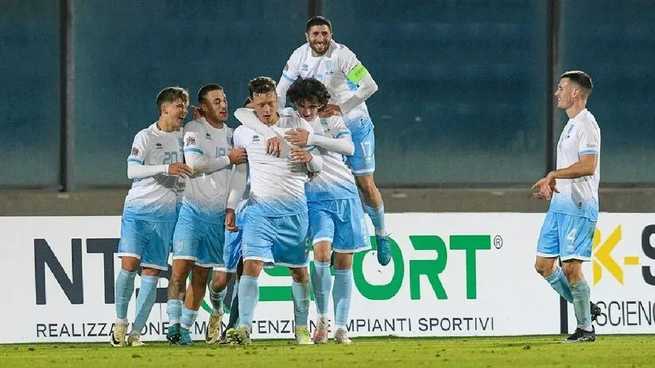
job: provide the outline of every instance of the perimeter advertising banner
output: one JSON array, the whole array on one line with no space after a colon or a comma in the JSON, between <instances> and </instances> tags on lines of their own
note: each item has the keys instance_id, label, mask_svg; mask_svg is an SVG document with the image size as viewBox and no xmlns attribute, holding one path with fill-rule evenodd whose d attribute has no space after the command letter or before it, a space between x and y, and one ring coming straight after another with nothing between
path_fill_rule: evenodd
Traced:
<instances>
[{"instance_id":1,"label":"perimeter advertising banner","mask_svg":"<svg viewBox=\"0 0 655 368\"><path fill-rule=\"evenodd\" d=\"M387 215L386 223L392 238L393 262L385 267L378 265L374 251L355 255L353 271L354 285L349 327L351 336L489 336L560 333L559 298L534 270L535 245L544 214L464 213L451 214L410 213ZM121 264L116 254L120 229L120 217L0 217L0 230L4 236L0 266L6 300L0 319L5 331L0 337L0 343L108 341L115 317L114 283ZM642 229L655 220L652 216L602 214L599 229L601 242L597 247L593 268L600 267L593 298L602 299L609 326L616 321L614 309L626 310L625 325L611 332L647 332L651 326L645 315L634 327L631 311L650 305L655 270L650 274L648 264L655 265L655 247L642 248ZM292 281L287 270L280 267L264 271L260 278L260 301L257 307L253 327L253 338L292 338L294 329L290 286ZM143 340L163 340L168 327L166 304L167 273L160 279L157 300L143 334ZM197 340L203 338L210 307L205 303L192 332ZM618 247L612 249L608 242L618 225L623 225ZM620 251L619 271L608 260ZM132 321L135 302L132 298L128 315ZM311 305L310 319L315 320L315 307ZM140 281L137 275L135 288L138 293Z\"/></svg>"}]
</instances>

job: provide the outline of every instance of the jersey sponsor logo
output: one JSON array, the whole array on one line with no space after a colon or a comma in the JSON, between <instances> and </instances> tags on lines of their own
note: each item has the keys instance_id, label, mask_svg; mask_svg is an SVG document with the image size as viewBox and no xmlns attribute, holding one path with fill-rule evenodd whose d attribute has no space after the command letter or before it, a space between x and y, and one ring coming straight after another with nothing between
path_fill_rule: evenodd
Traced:
<instances>
[{"instance_id":1,"label":"jersey sponsor logo","mask_svg":"<svg viewBox=\"0 0 655 368\"><path fill-rule=\"evenodd\" d=\"M132 147L131 154L135 156L137 156L139 153L139 149L135 147Z\"/></svg>"},{"instance_id":2,"label":"jersey sponsor logo","mask_svg":"<svg viewBox=\"0 0 655 368\"><path fill-rule=\"evenodd\" d=\"M255 135L252 137L252 141L255 142L259 142L260 140L260 139L259 135Z\"/></svg>"},{"instance_id":3,"label":"jersey sponsor logo","mask_svg":"<svg viewBox=\"0 0 655 368\"><path fill-rule=\"evenodd\" d=\"M301 70L303 71L307 71L308 69L308 64L304 64L301 66Z\"/></svg>"},{"instance_id":4,"label":"jersey sponsor logo","mask_svg":"<svg viewBox=\"0 0 655 368\"><path fill-rule=\"evenodd\" d=\"M196 145L196 141L194 137L189 136L188 138L187 136L186 144L187 146Z\"/></svg>"},{"instance_id":5,"label":"jersey sponsor logo","mask_svg":"<svg viewBox=\"0 0 655 368\"><path fill-rule=\"evenodd\" d=\"M210 133L206 133L205 136L205 138L211 140L212 138L211 134Z\"/></svg>"},{"instance_id":6,"label":"jersey sponsor logo","mask_svg":"<svg viewBox=\"0 0 655 368\"><path fill-rule=\"evenodd\" d=\"M157 142L155 145L156 149L163 149L163 147L162 143Z\"/></svg>"},{"instance_id":7,"label":"jersey sponsor logo","mask_svg":"<svg viewBox=\"0 0 655 368\"><path fill-rule=\"evenodd\" d=\"M333 67L332 61L330 60L326 60L324 65L327 72L331 72Z\"/></svg>"}]
</instances>

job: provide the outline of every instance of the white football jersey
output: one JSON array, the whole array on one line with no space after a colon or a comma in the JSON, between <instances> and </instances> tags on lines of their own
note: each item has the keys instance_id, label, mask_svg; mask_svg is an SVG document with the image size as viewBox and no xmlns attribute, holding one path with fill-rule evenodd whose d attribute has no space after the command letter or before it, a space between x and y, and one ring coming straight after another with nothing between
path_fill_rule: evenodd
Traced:
<instances>
[{"instance_id":1,"label":"white football jersey","mask_svg":"<svg viewBox=\"0 0 655 368\"><path fill-rule=\"evenodd\" d=\"M588 110L584 109L575 117L569 120L561 134L557 147L557 169L567 168L579 161L580 155L591 154L598 154L596 169L593 175L572 179L557 179L556 183L559 193L554 193L550 206L550 211L588 218L593 221L597 221L599 209L598 193L600 174L600 155L601 139L600 130L595 118Z\"/></svg>"},{"instance_id":2,"label":"white football jersey","mask_svg":"<svg viewBox=\"0 0 655 368\"><path fill-rule=\"evenodd\" d=\"M182 201L182 206L189 206L193 213L199 216L203 221L212 222L222 222L228 194L232 169L227 156L232 148L233 142L233 129L225 125L220 129L212 127L204 117L186 124L184 128L184 154L188 165L200 158L215 160L220 158L224 158L226 166L213 172L204 172L207 168L201 168L202 173L196 173L187 180Z\"/></svg>"},{"instance_id":3,"label":"white football jersey","mask_svg":"<svg viewBox=\"0 0 655 368\"><path fill-rule=\"evenodd\" d=\"M295 50L288 60L281 77L291 82L295 81L298 77L307 78L312 77L322 82L327 88L331 96L330 103L335 104L341 104L351 98L357 89L357 84L363 75L361 75L362 68L361 63L353 52L344 45L339 44L332 40L327 52L320 56L313 56L309 43L304 44ZM366 104L362 103L343 116L346 123L357 118L370 116Z\"/></svg>"},{"instance_id":4,"label":"white football jersey","mask_svg":"<svg viewBox=\"0 0 655 368\"><path fill-rule=\"evenodd\" d=\"M265 216L273 217L291 215L306 212L307 208L305 193L305 184L308 179L306 165L291 162L290 155L291 146L285 143L284 136L287 131L297 128L302 128L312 132L311 126L300 117L280 113L280 118L276 125L270 126L280 138L282 143L280 158L266 154L266 141L265 137L242 125L237 128L234 133L234 147L247 150L250 185L250 194L248 204L248 211L255 211Z\"/></svg>"},{"instance_id":5,"label":"white football jersey","mask_svg":"<svg viewBox=\"0 0 655 368\"><path fill-rule=\"evenodd\" d=\"M342 154L327 150L318 146L317 147L323 159L323 166L320 172L306 184L306 189L307 200L310 202L327 200L359 198L358 190L352 173L350 169L345 163L345 158ZM337 116L327 118L317 118L310 123L313 133L330 138L339 138L345 135L351 134L341 118Z\"/></svg>"},{"instance_id":6,"label":"white football jersey","mask_svg":"<svg viewBox=\"0 0 655 368\"><path fill-rule=\"evenodd\" d=\"M135 179L126 197L123 213L123 217L159 222L176 221L176 203L178 192L183 188L183 182L179 177L165 174L158 174L154 176L141 179ZM144 165L158 165L175 163L183 160L182 134L181 130L166 132L159 130L155 122L135 135L131 153L127 159L128 164L133 163Z\"/></svg>"}]
</instances>

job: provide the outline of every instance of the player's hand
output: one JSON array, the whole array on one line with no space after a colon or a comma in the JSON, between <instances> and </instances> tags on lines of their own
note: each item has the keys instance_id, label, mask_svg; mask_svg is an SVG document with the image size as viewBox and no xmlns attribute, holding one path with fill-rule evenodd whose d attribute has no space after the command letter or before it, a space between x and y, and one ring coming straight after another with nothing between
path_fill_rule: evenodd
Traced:
<instances>
[{"instance_id":1,"label":"player's hand","mask_svg":"<svg viewBox=\"0 0 655 368\"><path fill-rule=\"evenodd\" d=\"M193 119L196 120L200 119L203 115L202 116L202 111L197 107L192 105L188 106L190 107L193 113Z\"/></svg>"},{"instance_id":2,"label":"player's hand","mask_svg":"<svg viewBox=\"0 0 655 368\"><path fill-rule=\"evenodd\" d=\"M237 164L235 165L242 164L246 162L247 162L247 154L245 150L245 149L238 148L234 148L229 152L228 156L231 164Z\"/></svg>"},{"instance_id":3,"label":"player's hand","mask_svg":"<svg viewBox=\"0 0 655 368\"><path fill-rule=\"evenodd\" d=\"M292 162L297 163L307 163L311 161L313 157L310 153L301 148L295 148L291 149L291 158Z\"/></svg>"},{"instance_id":4,"label":"player's hand","mask_svg":"<svg viewBox=\"0 0 655 368\"><path fill-rule=\"evenodd\" d=\"M282 143L279 137L274 137L267 140L267 154L272 155L276 157L280 157L281 147Z\"/></svg>"},{"instance_id":5,"label":"player's hand","mask_svg":"<svg viewBox=\"0 0 655 368\"><path fill-rule=\"evenodd\" d=\"M533 196L538 199L550 200L553 192L559 193L559 190L557 189L555 179L550 173L547 177L541 179L535 183L532 187L533 191L535 189L539 190L533 194Z\"/></svg>"},{"instance_id":6,"label":"player's hand","mask_svg":"<svg viewBox=\"0 0 655 368\"><path fill-rule=\"evenodd\" d=\"M179 162L174 162L176 163L169 164L168 170L168 174L170 175L174 175L178 176L185 177L192 175L192 171L190 167L183 163Z\"/></svg>"},{"instance_id":7,"label":"player's hand","mask_svg":"<svg viewBox=\"0 0 655 368\"><path fill-rule=\"evenodd\" d=\"M286 141L294 145L302 147L307 145L309 135L309 131L305 129L301 128L297 128L287 132L285 136Z\"/></svg>"},{"instance_id":8,"label":"player's hand","mask_svg":"<svg viewBox=\"0 0 655 368\"><path fill-rule=\"evenodd\" d=\"M239 229L236 225L236 217L234 209L228 208L225 211L225 217L224 224L226 229L231 232L235 232L239 231Z\"/></svg>"},{"instance_id":9,"label":"player's hand","mask_svg":"<svg viewBox=\"0 0 655 368\"><path fill-rule=\"evenodd\" d=\"M328 104L323 107L323 108L319 109L318 113L321 118L327 118L333 116L337 116L342 114L341 108L337 105L333 104Z\"/></svg>"}]
</instances>

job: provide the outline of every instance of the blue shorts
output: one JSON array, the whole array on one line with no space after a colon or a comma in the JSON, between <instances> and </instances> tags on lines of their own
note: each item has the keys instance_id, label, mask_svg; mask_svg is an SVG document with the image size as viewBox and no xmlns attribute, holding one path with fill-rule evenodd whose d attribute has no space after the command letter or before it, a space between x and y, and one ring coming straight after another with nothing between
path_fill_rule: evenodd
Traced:
<instances>
[{"instance_id":1,"label":"blue shorts","mask_svg":"<svg viewBox=\"0 0 655 368\"><path fill-rule=\"evenodd\" d=\"M357 118L349 121L348 125L355 148L354 154L347 157L347 163L355 176L363 176L372 175L375 170L375 147L374 126L369 116Z\"/></svg>"},{"instance_id":2,"label":"blue shorts","mask_svg":"<svg viewBox=\"0 0 655 368\"><path fill-rule=\"evenodd\" d=\"M241 244L243 260L257 260L265 262L273 262L277 265L294 268L304 267L308 265L308 249L306 241L308 233L308 214L304 213L282 217L268 217L252 213L252 211L246 211Z\"/></svg>"},{"instance_id":3,"label":"blue shorts","mask_svg":"<svg viewBox=\"0 0 655 368\"><path fill-rule=\"evenodd\" d=\"M168 268L168 257L170 250L173 233L175 226L175 222L153 222L142 220L132 219L123 217L121 220L121 237L118 248L118 257L128 256L139 259L141 267L151 268L166 271Z\"/></svg>"},{"instance_id":4,"label":"blue shorts","mask_svg":"<svg viewBox=\"0 0 655 368\"><path fill-rule=\"evenodd\" d=\"M342 199L326 201L308 202L309 212L309 219L312 244L324 241L330 242L335 252L344 253L353 253L371 249L370 238L360 200L356 199Z\"/></svg>"},{"instance_id":5,"label":"blue shorts","mask_svg":"<svg viewBox=\"0 0 655 368\"><path fill-rule=\"evenodd\" d=\"M196 266L210 268L220 268L225 267L223 257L224 240L225 239L223 219L218 223L211 223L203 221L189 212L182 209L175 227L175 232L173 238L173 260L180 259L194 261Z\"/></svg>"},{"instance_id":6,"label":"blue shorts","mask_svg":"<svg viewBox=\"0 0 655 368\"><path fill-rule=\"evenodd\" d=\"M574 259L584 261L589 261L591 257L592 245L596 223L588 218L552 212L549 211L546 217L540 233L537 249L537 255L543 257L551 258L556 257L560 257L562 261Z\"/></svg>"}]
</instances>

